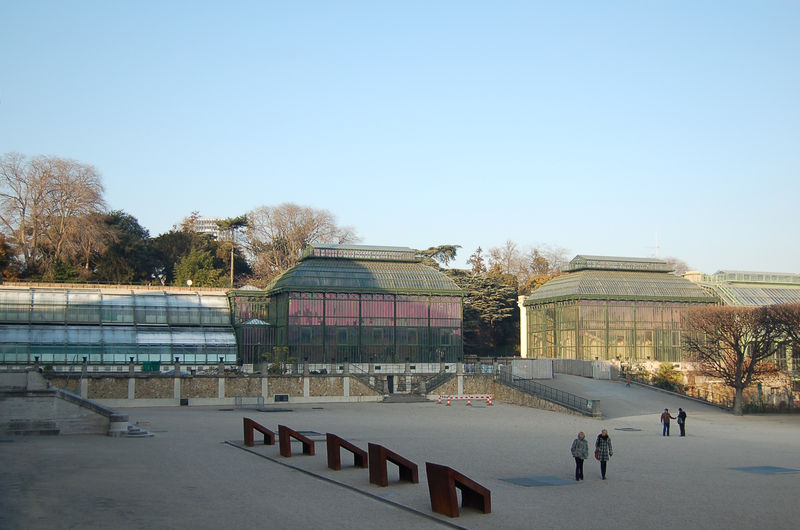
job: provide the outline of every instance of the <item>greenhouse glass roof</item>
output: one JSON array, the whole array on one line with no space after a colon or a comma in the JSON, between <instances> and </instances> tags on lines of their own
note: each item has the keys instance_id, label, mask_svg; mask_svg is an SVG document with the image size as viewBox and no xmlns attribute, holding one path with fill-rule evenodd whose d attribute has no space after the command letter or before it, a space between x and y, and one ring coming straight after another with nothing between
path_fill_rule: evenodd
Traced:
<instances>
[{"instance_id":1,"label":"greenhouse glass roof","mask_svg":"<svg viewBox=\"0 0 800 530\"><path fill-rule=\"evenodd\" d=\"M667 262L653 258L639 258L608 256L584 255L578 255L568 263L567 271L572 272L588 269L597 270L620 270L650 272L672 272L673 269Z\"/></svg>"},{"instance_id":2,"label":"greenhouse glass roof","mask_svg":"<svg viewBox=\"0 0 800 530\"><path fill-rule=\"evenodd\" d=\"M712 275L703 275L701 283L714 291L723 301L726 305L739 306L760 306L787 303L800 303L800 274L741 271L725 271L717 271Z\"/></svg>"},{"instance_id":3,"label":"greenhouse glass roof","mask_svg":"<svg viewBox=\"0 0 800 530\"><path fill-rule=\"evenodd\" d=\"M549 281L531 294L526 301L526 305L535 305L548 302L585 299L608 300L628 300L713 303L717 301L716 297L697 285L681 277L669 273L671 267L664 261L653 259L577 255L570 263L567 273Z\"/></svg>"},{"instance_id":4,"label":"greenhouse glass roof","mask_svg":"<svg viewBox=\"0 0 800 530\"><path fill-rule=\"evenodd\" d=\"M265 289L270 294L299 290L339 292L426 294L462 295L461 291L451 279L437 270L417 262L413 250L405 247L371 247L351 245L315 246L298 265L284 273Z\"/></svg>"}]
</instances>

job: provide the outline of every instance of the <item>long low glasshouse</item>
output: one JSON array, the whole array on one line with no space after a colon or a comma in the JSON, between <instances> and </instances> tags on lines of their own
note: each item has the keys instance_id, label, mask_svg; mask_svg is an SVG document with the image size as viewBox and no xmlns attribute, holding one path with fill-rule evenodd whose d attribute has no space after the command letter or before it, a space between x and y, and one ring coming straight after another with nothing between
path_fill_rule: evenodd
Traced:
<instances>
[{"instance_id":1,"label":"long low glasshouse","mask_svg":"<svg viewBox=\"0 0 800 530\"><path fill-rule=\"evenodd\" d=\"M177 357L185 364L209 365L220 362L235 363L237 358L236 342L226 295L223 290L214 291L170 289L148 289L144 288L13 286L3 285L0 289L0 364L29 365L37 361L46 366L72 365L86 362L96 365L134 364L170 364Z\"/></svg>"}]
</instances>

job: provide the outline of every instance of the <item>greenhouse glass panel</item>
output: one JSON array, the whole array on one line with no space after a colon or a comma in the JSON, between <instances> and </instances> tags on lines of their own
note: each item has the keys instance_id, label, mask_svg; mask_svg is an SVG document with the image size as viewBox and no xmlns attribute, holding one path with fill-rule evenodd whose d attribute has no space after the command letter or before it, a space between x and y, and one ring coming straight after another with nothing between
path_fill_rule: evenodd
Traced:
<instances>
[{"instance_id":1,"label":"greenhouse glass panel","mask_svg":"<svg viewBox=\"0 0 800 530\"><path fill-rule=\"evenodd\" d=\"M428 322L428 298L424 296L401 295L397 295L396 310L398 326L427 326Z\"/></svg>"},{"instance_id":2,"label":"greenhouse glass panel","mask_svg":"<svg viewBox=\"0 0 800 530\"><path fill-rule=\"evenodd\" d=\"M431 297L430 312L430 317L433 319L450 319L452 320L461 318L461 300L456 297Z\"/></svg>"},{"instance_id":3,"label":"greenhouse glass panel","mask_svg":"<svg viewBox=\"0 0 800 530\"><path fill-rule=\"evenodd\" d=\"M608 307L609 325L616 328L623 327L633 327L634 320L634 308L631 302L612 302L614 301L608 303Z\"/></svg>"},{"instance_id":4,"label":"greenhouse glass panel","mask_svg":"<svg viewBox=\"0 0 800 530\"><path fill-rule=\"evenodd\" d=\"M205 344L210 345L217 345L221 346L226 345L236 345L236 337L232 330L218 329L205 329L204 333L205 337ZM262 332L263 332L261 336L264 337L267 331L266 327L259 327Z\"/></svg>"},{"instance_id":5,"label":"greenhouse glass panel","mask_svg":"<svg viewBox=\"0 0 800 530\"><path fill-rule=\"evenodd\" d=\"M66 326L66 339L69 344L81 344L85 345L96 344L100 344L102 340L102 330L100 327L90 326Z\"/></svg>"},{"instance_id":6,"label":"greenhouse glass panel","mask_svg":"<svg viewBox=\"0 0 800 530\"><path fill-rule=\"evenodd\" d=\"M577 358L576 337L576 331L572 330L566 330L558 332L558 338L559 342L558 346L559 356L563 358L573 359Z\"/></svg>"},{"instance_id":7,"label":"greenhouse glass panel","mask_svg":"<svg viewBox=\"0 0 800 530\"><path fill-rule=\"evenodd\" d=\"M134 323L134 307L135 303L133 295L127 294L105 294L102 296L101 317L103 323L130 324Z\"/></svg>"},{"instance_id":8,"label":"greenhouse glass panel","mask_svg":"<svg viewBox=\"0 0 800 530\"><path fill-rule=\"evenodd\" d=\"M64 327L60 326L48 326L44 327L32 327L30 331L30 339L32 344L62 344L66 342L66 331Z\"/></svg>"},{"instance_id":9,"label":"greenhouse glass panel","mask_svg":"<svg viewBox=\"0 0 800 530\"><path fill-rule=\"evenodd\" d=\"M606 358L606 332L598 330L583 330L580 332L582 351L581 358L585 360L592 360L596 358Z\"/></svg>"},{"instance_id":10,"label":"greenhouse glass panel","mask_svg":"<svg viewBox=\"0 0 800 530\"><path fill-rule=\"evenodd\" d=\"M66 318L66 293L57 291L46 291L32 290L33 300L31 315L31 322L64 322Z\"/></svg>"},{"instance_id":11,"label":"greenhouse glass panel","mask_svg":"<svg viewBox=\"0 0 800 530\"><path fill-rule=\"evenodd\" d=\"M68 303L66 313L66 321L72 323L100 323L101 296L99 292L81 292L72 290L67 292L67 297Z\"/></svg>"},{"instance_id":12,"label":"greenhouse glass panel","mask_svg":"<svg viewBox=\"0 0 800 530\"><path fill-rule=\"evenodd\" d=\"M138 329L136 336L136 340L137 344L145 346L156 345L171 345L171 333L169 328L157 328L155 329Z\"/></svg>"},{"instance_id":13,"label":"greenhouse glass panel","mask_svg":"<svg viewBox=\"0 0 800 530\"><path fill-rule=\"evenodd\" d=\"M137 343L136 334L136 329L132 327L114 326L102 326L102 341L108 345L120 344L127 345L134 345Z\"/></svg>"},{"instance_id":14,"label":"greenhouse glass panel","mask_svg":"<svg viewBox=\"0 0 800 530\"><path fill-rule=\"evenodd\" d=\"M181 325L179 324L189 325L201 322L200 315L200 302L197 294L172 294L166 297L167 301L167 322L173 325Z\"/></svg>"},{"instance_id":15,"label":"greenhouse glass panel","mask_svg":"<svg viewBox=\"0 0 800 530\"><path fill-rule=\"evenodd\" d=\"M173 345L180 345L181 347L198 345L203 346L205 343L205 331L201 328L171 328L171 341Z\"/></svg>"},{"instance_id":16,"label":"greenhouse glass panel","mask_svg":"<svg viewBox=\"0 0 800 530\"><path fill-rule=\"evenodd\" d=\"M325 324L333 326L358 326L359 306L358 295L348 295L332 293L327 293L325 303Z\"/></svg>"},{"instance_id":17,"label":"greenhouse glass panel","mask_svg":"<svg viewBox=\"0 0 800 530\"><path fill-rule=\"evenodd\" d=\"M207 325L225 325L230 323L230 314L228 300L226 296L222 295L199 295L200 305L202 312L202 324Z\"/></svg>"},{"instance_id":18,"label":"greenhouse glass panel","mask_svg":"<svg viewBox=\"0 0 800 530\"><path fill-rule=\"evenodd\" d=\"M26 343L31 342L30 333L30 327L21 325L10 325L3 327L3 331L0 335L0 343Z\"/></svg>"}]
</instances>

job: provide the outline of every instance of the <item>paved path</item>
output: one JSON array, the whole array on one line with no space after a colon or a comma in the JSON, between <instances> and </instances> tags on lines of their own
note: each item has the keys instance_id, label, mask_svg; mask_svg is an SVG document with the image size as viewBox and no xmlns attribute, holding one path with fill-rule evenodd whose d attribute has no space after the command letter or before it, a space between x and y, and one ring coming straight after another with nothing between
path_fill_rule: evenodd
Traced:
<instances>
[{"instance_id":1,"label":"paved path","mask_svg":"<svg viewBox=\"0 0 800 530\"><path fill-rule=\"evenodd\" d=\"M590 399L600 399L604 419L618 419L644 417L654 417L658 419L664 408L669 408L674 417L679 407L683 408L688 414L692 415L721 412L719 408L689 399L650 389L633 384L629 388L622 381L595 380L590 378L560 374L556 374L553 380L537 380L537 382Z\"/></svg>"},{"instance_id":2,"label":"paved path","mask_svg":"<svg viewBox=\"0 0 800 530\"><path fill-rule=\"evenodd\" d=\"M283 405L289 412L245 412L202 407L126 409L132 421L148 421L157 436L147 439L119 439L97 436L25 437L3 439L0 445L0 528L239 528L250 527L353 528L442 527L454 524L469 528L584 528L607 527L646 528L793 528L799 474L755 474L729 469L742 466L773 466L800 469L800 416L737 417L710 407L688 404L687 438L660 436L659 409L678 407L661 395L642 389L611 388L607 383L596 388L609 403L631 396L631 404L612 405L610 419L596 420L504 404L467 407L462 403L449 407L434 403ZM324 432L333 432L365 448L369 441L381 444L420 464L420 484L397 483L397 468L390 464L390 487L382 488L369 484L367 470L346 467L339 473L326 469ZM459 518L432 520L424 469L425 460L451 466L492 490L493 512L488 515L465 509ZM225 443L242 443L242 418L246 415L273 429L282 423L300 431L318 431L316 456L279 457L277 446L256 446L257 453L348 485L365 494L310 476ZM568 450L577 431L584 430L592 443L601 427L610 430L615 454L609 465L609 480L601 481L596 461L587 461L585 482L571 482L574 465ZM521 487L501 479L555 477L568 483L560 486ZM408 507L403 510L376 497ZM353 461L343 452L343 463Z\"/></svg>"}]
</instances>

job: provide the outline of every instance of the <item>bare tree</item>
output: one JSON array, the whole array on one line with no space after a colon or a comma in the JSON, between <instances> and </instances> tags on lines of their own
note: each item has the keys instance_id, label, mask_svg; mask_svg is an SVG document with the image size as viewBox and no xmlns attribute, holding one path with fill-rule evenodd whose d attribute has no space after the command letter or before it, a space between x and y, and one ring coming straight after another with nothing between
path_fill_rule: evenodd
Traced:
<instances>
[{"instance_id":1,"label":"bare tree","mask_svg":"<svg viewBox=\"0 0 800 530\"><path fill-rule=\"evenodd\" d=\"M358 241L352 228L338 226L335 216L327 210L301 206L291 203L284 203L277 206L262 206L255 209L247 215L248 224L246 248L256 277L262 280L269 280L295 265L303 249L310 244L340 244Z\"/></svg>"},{"instance_id":2,"label":"bare tree","mask_svg":"<svg viewBox=\"0 0 800 530\"><path fill-rule=\"evenodd\" d=\"M559 275L567 262L565 248L540 245L521 250L514 241L509 240L501 247L490 247L488 258L488 273L493 274L509 274L515 277L520 288L520 294L528 294L552 278Z\"/></svg>"},{"instance_id":3,"label":"bare tree","mask_svg":"<svg viewBox=\"0 0 800 530\"><path fill-rule=\"evenodd\" d=\"M800 303L788 303L784 304L773 305L766 308L769 317L779 328L782 334L793 343L793 348L800 348Z\"/></svg>"},{"instance_id":4,"label":"bare tree","mask_svg":"<svg viewBox=\"0 0 800 530\"><path fill-rule=\"evenodd\" d=\"M672 267L674 275L681 276L687 272L690 268L688 264L684 261L678 258L672 257L666 257L662 260L666 262Z\"/></svg>"},{"instance_id":5,"label":"bare tree","mask_svg":"<svg viewBox=\"0 0 800 530\"><path fill-rule=\"evenodd\" d=\"M760 307L754 308L713 306L688 310L684 315L687 332L683 333L683 347L693 361L698 363L701 373L722 380L724 384L735 390L733 413L741 415L743 411L743 391L752 383L765 376L774 374L776 370L775 364L768 362L774 352L775 340L780 336L780 329L769 316L766 308Z\"/></svg>"},{"instance_id":6,"label":"bare tree","mask_svg":"<svg viewBox=\"0 0 800 530\"><path fill-rule=\"evenodd\" d=\"M44 272L57 261L67 259L79 252L81 234L88 227L79 220L93 213L102 211L105 207L102 195L104 191L100 176L94 167L70 159L40 156L29 160L17 153L9 153L0 158L0 223L8 235L18 260L22 261L23 268L30 270L39 269Z\"/></svg>"}]
</instances>

